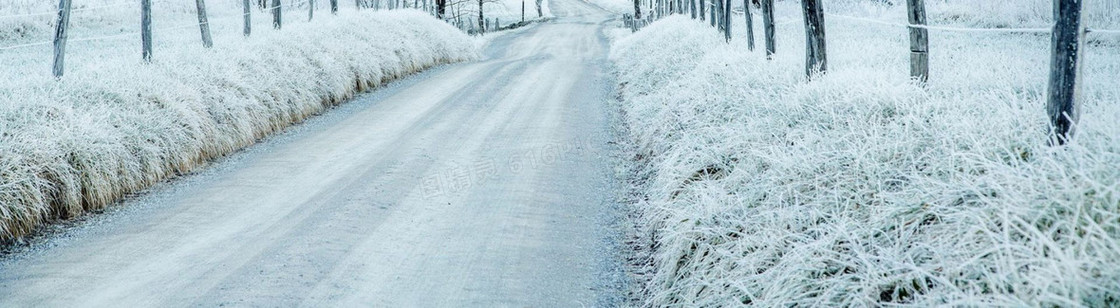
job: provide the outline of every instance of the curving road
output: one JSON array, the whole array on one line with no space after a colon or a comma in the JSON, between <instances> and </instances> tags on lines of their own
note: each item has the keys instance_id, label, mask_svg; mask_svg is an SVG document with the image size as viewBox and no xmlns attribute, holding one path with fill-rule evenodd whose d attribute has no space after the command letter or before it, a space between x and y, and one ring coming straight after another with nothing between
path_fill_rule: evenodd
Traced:
<instances>
[{"instance_id":1,"label":"curving road","mask_svg":"<svg viewBox=\"0 0 1120 308\"><path fill-rule=\"evenodd\" d=\"M399 81L215 164L205 171L156 187L107 213L89 218L0 263L0 307L74 306L537 306L619 306L624 286L619 259L613 172L609 161L610 119L607 103L611 92L603 30L608 14L578 0L553 0L552 11L559 19L490 39L481 61L444 67Z\"/></svg>"}]
</instances>

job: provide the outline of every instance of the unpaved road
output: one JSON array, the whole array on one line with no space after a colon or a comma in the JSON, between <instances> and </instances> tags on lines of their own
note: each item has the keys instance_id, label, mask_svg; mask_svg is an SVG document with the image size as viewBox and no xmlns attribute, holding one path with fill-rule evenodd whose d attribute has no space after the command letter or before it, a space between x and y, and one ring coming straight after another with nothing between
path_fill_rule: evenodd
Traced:
<instances>
[{"instance_id":1,"label":"unpaved road","mask_svg":"<svg viewBox=\"0 0 1120 308\"><path fill-rule=\"evenodd\" d=\"M552 9L558 20L495 37L484 49L484 60L442 68L398 82L211 166L206 171L158 186L102 215L98 215L0 263L0 306L342 306L617 306L622 290L615 232L614 185L609 157L609 82L603 26L607 14L577 0L553 0Z\"/></svg>"}]
</instances>

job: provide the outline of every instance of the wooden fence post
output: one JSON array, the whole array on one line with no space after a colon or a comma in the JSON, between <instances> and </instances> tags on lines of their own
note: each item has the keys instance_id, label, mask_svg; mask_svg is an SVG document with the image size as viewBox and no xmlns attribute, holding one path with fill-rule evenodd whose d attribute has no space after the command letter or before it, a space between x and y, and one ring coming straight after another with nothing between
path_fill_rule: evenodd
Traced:
<instances>
[{"instance_id":1,"label":"wooden fence post","mask_svg":"<svg viewBox=\"0 0 1120 308\"><path fill-rule=\"evenodd\" d=\"M525 21L525 0L522 0L521 7L521 23L524 23Z\"/></svg>"},{"instance_id":2,"label":"wooden fence post","mask_svg":"<svg viewBox=\"0 0 1120 308\"><path fill-rule=\"evenodd\" d=\"M71 0L60 0L58 10L58 21L56 25L55 37L53 41L54 47L54 58L52 74L56 77L62 77L64 73L65 50L68 33L68 27L71 5Z\"/></svg>"},{"instance_id":3,"label":"wooden fence post","mask_svg":"<svg viewBox=\"0 0 1120 308\"><path fill-rule=\"evenodd\" d=\"M1084 25L1082 21L1082 0L1054 0L1054 17L1055 23L1052 34L1052 51L1047 110L1056 139L1050 142L1059 145L1066 144L1074 134L1079 115L1078 97L1080 93L1079 77L1081 65L1080 57L1083 44Z\"/></svg>"},{"instance_id":4,"label":"wooden fence post","mask_svg":"<svg viewBox=\"0 0 1120 308\"><path fill-rule=\"evenodd\" d=\"M751 1L749 0L743 0L744 6L744 10L747 36L748 50L753 52L755 45L755 38L753 32L753 18L750 11Z\"/></svg>"},{"instance_id":5,"label":"wooden fence post","mask_svg":"<svg viewBox=\"0 0 1120 308\"><path fill-rule=\"evenodd\" d=\"M250 0L243 0L243 24L244 22L243 31L243 35L247 37L251 35L251 17ZM145 0L148 1L150 0Z\"/></svg>"},{"instance_id":6,"label":"wooden fence post","mask_svg":"<svg viewBox=\"0 0 1120 308\"><path fill-rule=\"evenodd\" d=\"M764 38L766 46L766 53L767 59L772 59L772 55L776 53L775 32L775 27L773 17L773 0L761 0L761 9L764 32Z\"/></svg>"},{"instance_id":7,"label":"wooden fence post","mask_svg":"<svg viewBox=\"0 0 1120 308\"><path fill-rule=\"evenodd\" d=\"M150 63L152 56L152 40L151 17L151 0L141 0L141 29L142 51L142 58L145 63Z\"/></svg>"},{"instance_id":8,"label":"wooden fence post","mask_svg":"<svg viewBox=\"0 0 1120 308\"><path fill-rule=\"evenodd\" d=\"M313 20L315 4L315 1L313 0L308 0L309 8L308 14L309 13L308 18L309 16L308 21L309 21Z\"/></svg>"},{"instance_id":9,"label":"wooden fence post","mask_svg":"<svg viewBox=\"0 0 1120 308\"><path fill-rule=\"evenodd\" d=\"M213 44L212 42L204 0L196 0L197 13L203 45L206 48L211 48Z\"/></svg>"},{"instance_id":10,"label":"wooden fence post","mask_svg":"<svg viewBox=\"0 0 1120 308\"><path fill-rule=\"evenodd\" d=\"M928 30L924 28L913 27L909 27L911 53L910 57L911 61L911 76L924 85L928 80L929 67L928 58ZM917 25L924 26L927 22L925 10L924 0L907 0L909 21L910 25Z\"/></svg>"},{"instance_id":11,"label":"wooden fence post","mask_svg":"<svg viewBox=\"0 0 1120 308\"><path fill-rule=\"evenodd\" d=\"M723 17L721 20L723 24L725 37L725 41L729 43L731 42L732 29L731 14L732 0L720 0L723 4L722 10L723 12Z\"/></svg>"},{"instance_id":12,"label":"wooden fence post","mask_svg":"<svg viewBox=\"0 0 1120 308\"><path fill-rule=\"evenodd\" d=\"M825 34L823 19L823 12L821 4L821 0L802 0L802 6L804 15L806 36L807 41L806 46L806 74L810 80L818 74L824 74L827 70L827 58Z\"/></svg>"},{"instance_id":13,"label":"wooden fence post","mask_svg":"<svg viewBox=\"0 0 1120 308\"><path fill-rule=\"evenodd\" d=\"M331 12L333 14L337 14L338 10L338 0L330 0Z\"/></svg>"},{"instance_id":14,"label":"wooden fence post","mask_svg":"<svg viewBox=\"0 0 1120 308\"><path fill-rule=\"evenodd\" d=\"M282 21L281 10L282 8L280 0L272 0L272 5L273 23L275 29L281 29L282 25Z\"/></svg>"}]
</instances>

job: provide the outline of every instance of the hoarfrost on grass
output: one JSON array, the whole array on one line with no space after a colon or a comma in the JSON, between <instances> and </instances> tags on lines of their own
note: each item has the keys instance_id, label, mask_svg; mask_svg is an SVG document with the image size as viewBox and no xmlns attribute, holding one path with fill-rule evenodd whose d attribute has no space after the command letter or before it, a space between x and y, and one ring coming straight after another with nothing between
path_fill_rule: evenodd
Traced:
<instances>
[{"instance_id":1,"label":"hoarfrost on grass","mask_svg":"<svg viewBox=\"0 0 1120 308\"><path fill-rule=\"evenodd\" d=\"M1120 118L1117 45L1103 44L1088 47L1084 65L1083 116L1077 141L1066 147L1049 147L1044 102L1049 36L939 34L931 44L931 82L925 89L908 80L908 48L905 29L869 31L868 25L828 20L830 72L812 83L804 78L804 33L798 24L778 28L778 54L769 62L761 51L747 52L742 21L735 25L736 40L728 45L710 26L676 15L614 41L611 57L618 71L620 105L636 169L631 172L642 196L636 200L638 234L648 234L652 251L648 264L637 272L649 272L643 295L648 306L718 306L747 303L762 306L992 305L1005 306L1120 306L1120 167Z\"/></svg>"},{"instance_id":2,"label":"hoarfrost on grass","mask_svg":"<svg viewBox=\"0 0 1120 308\"><path fill-rule=\"evenodd\" d=\"M476 42L458 30L417 10L384 12L340 12L339 16L326 16L311 23L292 23L280 31L262 27L249 38L242 38L240 31L215 31L215 48L208 50L197 44L197 30L188 40L172 38L157 48L153 63L144 65L136 53L121 52L128 43L71 44L66 76L57 81L50 77L49 62L39 62L42 51L0 52L0 56L24 65L5 68L7 79L0 86L0 238L23 234L51 217L70 217L103 207L122 196L179 173L187 172L209 159L242 148L275 131L306 118L363 91L391 80L435 65L477 58Z\"/></svg>"}]
</instances>

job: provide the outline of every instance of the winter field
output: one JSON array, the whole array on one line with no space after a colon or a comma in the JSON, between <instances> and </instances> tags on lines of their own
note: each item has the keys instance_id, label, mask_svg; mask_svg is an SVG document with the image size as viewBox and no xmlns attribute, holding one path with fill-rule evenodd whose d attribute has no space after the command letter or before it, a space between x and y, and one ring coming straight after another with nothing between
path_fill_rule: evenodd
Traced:
<instances>
[{"instance_id":1,"label":"winter field","mask_svg":"<svg viewBox=\"0 0 1120 308\"><path fill-rule=\"evenodd\" d=\"M588 2L597 6L605 10L618 14L632 14L634 9L633 2L628 0L589 0Z\"/></svg>"},{"instance_id":2,"label":"winter field","mask_svg":"<svg viewBox=\"0 0 1120 308\"><path fill-rule=\"evenodd\" d=\"M634 263L645 285L638 294L647 306L918 306L1025 306L1108 307L1120 305L1120 138L1120 55L1120 35L1090 33L1083 62L1082 116L1075 141L1064 147L1049 147L1045 99L1050 51L1050 34L930 31L930 83L924 88L909 80L909 44L906 28L825 15L830 71L811 83L804 77L804 30L798 1L778 1L776 6L777 54L769 62L764 54L760 16L755 15L756 50L747 51L743 14L736 15L732 42L728 45L714 28L685 16L667 17L636 33L615 30L611 57L617 70L623 129L629 137L630 179L636 187L632 197L637 238L632 246L643 254ZM956 27L1009 28L1050 27L1051 1L943 1L928 1L930 24ZM858 1L824 1L824 12L891 23L906 23L905 2L894 6ZM1087 21L1090 28L1117 29L1120 13L1102 1L1087 1Z\"/></svg>"},{"instance_id":3,"label":"winter field","mask_svg":"<svg viewBox=\"0 0 1120 308\"><path fill-rule=\"evenodd\" d=\"M240 0L208 2L215 47L209 50L201 46L193 1L157 1L153 4L154 52L152 64L142 64L139 35L130 34L139 28L138 5L131 3L74 1L65 77L57 81L50 75L51 45L18 46L52 39L54 17L38 15L0 19L0 49L0 60L5 78L0 84L0 238L22 235L50 218L64 218L99 209L129 193L205 164L211 158L228 154L384 82L440 64L476 58L477 42L453 27L420 11L355 12L353 7L343 7L337 16L331 16L325 3L309 23L306 9L288 8L283 30L273 30L270 15L254 8L252 37L242 37ZM16 1L0 2L0 16L28 14L53 10L49 1Z\"/></svg>"}]
</instances>

